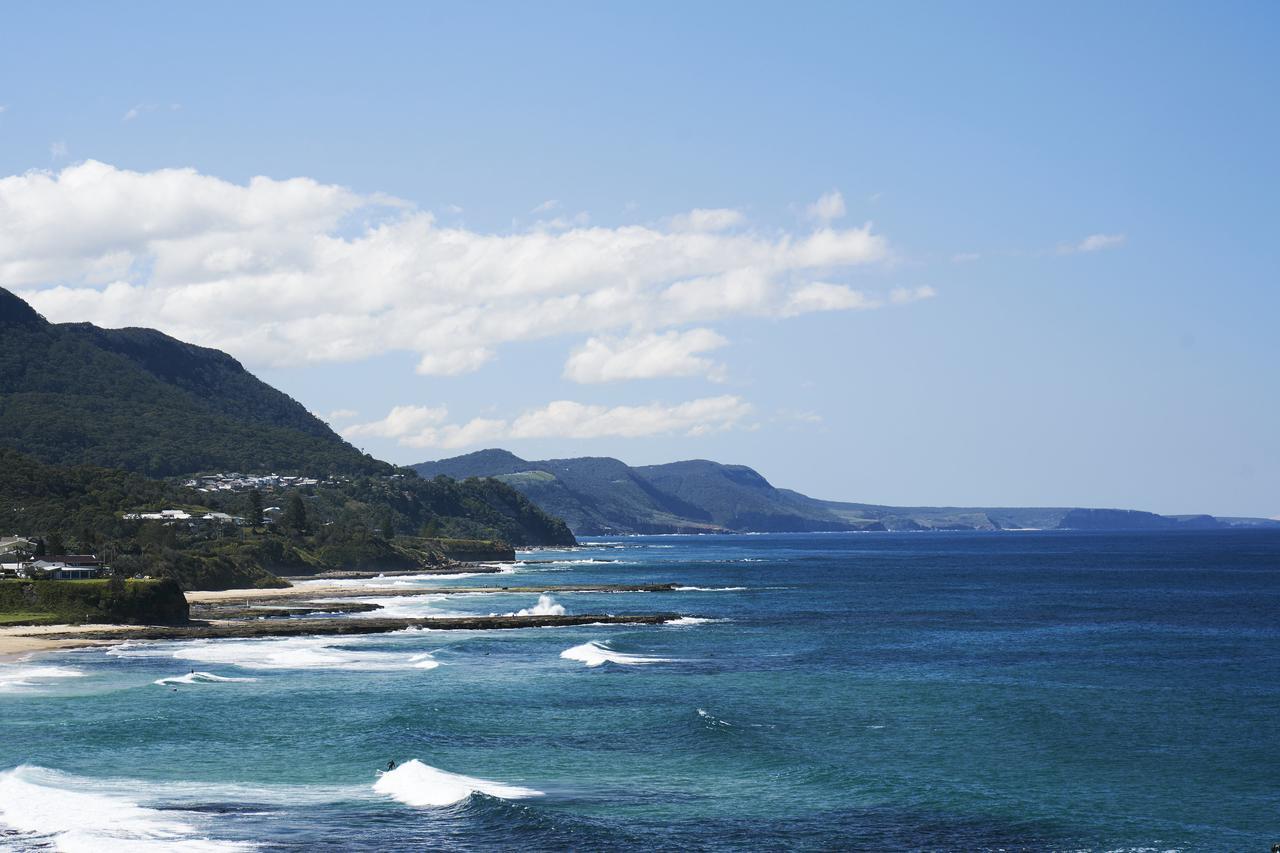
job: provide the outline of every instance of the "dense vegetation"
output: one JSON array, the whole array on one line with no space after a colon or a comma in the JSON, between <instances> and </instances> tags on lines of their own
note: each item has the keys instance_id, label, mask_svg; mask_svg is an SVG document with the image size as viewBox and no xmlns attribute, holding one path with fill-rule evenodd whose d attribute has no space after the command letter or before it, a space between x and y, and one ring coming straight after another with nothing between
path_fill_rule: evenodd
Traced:
<instances>
[{"instance_id":1,"label":"dense vegetation","mask_svg":"<svg viewBox=\"0 0 1280 853\"><path fill-rule=\"evenodd\" d=\"M180 342L156 331L144 329L105 330L88 324L50 324L10 292L0 288L0 445L15 448L48 462L120 467L156 478L205 470L295 472L323 476L334 473L390 473L392 467L358 452L297 402L249 374L237 361L225 353Z\"/></svg>"},{"instance_id":2,"label":"dense vegetation","mask_svg":"<svg viewBox=\"0 0 1280 853\"><path fill-rule=\"evenodd\" d=\"M437 564L464 554L477 559L511 555L511 545L574 543L570 530L512 489L493 480L426 480L360 453L292 399L256 379L226 353L190 345L148 329L103 330L88 324L50 324L14 294L0 288L0 533L38 537L47 553L95 552L123 575L171 577L185 588L224 588L281 585L277 574L306 574L332 569L395 570ZM177 475L228 471L309 475L324 485L260 493L202 492L181 485ZM180 508L198 517L214 511L248 519L248 525L125 520L125 512ZM267 519L263 511L273 502L284 511Z\"/></svg>"},{"instance_id":3,"label":"dense vegetation","mask_svg":"<svg viewBox=\"0 0 1280 853\"><path fill-rule=\"evenodd\" d=\"M880 527L874 520L858 521L841 518L821 507L802 505L775 488L750 468L701 461L635 469L613 458L591 457L527 462L503 450L487 450L447 460L413 466L423 476L494 477L523 493L546 511L564 518L575 532L591 534L701 532L721 530L780 531L850 530Z\"/></svg>"},{"instance_id":4,"label":"dense vegetation","mask_svg":"<svg viewBox=\"0 0 1280 853\"><path fill-rule=\"evenodd\" d=\"M110 579L66 581L42 580L0 580L0 622L51 622L76 624L97 622L143 624L181 623L188 619L188 605L178 585L173 580L127 580L118 577Z\"/></svg>"},{"instance_id":5,"label":"dense vegetation","mask_svg":"<svg viewBox=\"0 0 1280 853\"><path fill-rule=\"evenodd\" d=\"M388 476L353 476L329 485L257 493L199 492L174 481L158 481L125 471L88 466L51 466L15 451L0 448L0 532L39 537L50 552L97 553L123 574L171 577L189 590L283 585L277 575L298 575L340 569L389 571L441 564L450 559L493 559L511 555L511 545L570 544L575 540L562 521L549 517L513 489L493 480L454 481L445 477L428 482L407 471ZM124 513L177 507L197 516L216 511L251 520L264 503L283 509L275 522L244 526L206 521L188 525L123 519Z\"/></svg>"}]
</instances>

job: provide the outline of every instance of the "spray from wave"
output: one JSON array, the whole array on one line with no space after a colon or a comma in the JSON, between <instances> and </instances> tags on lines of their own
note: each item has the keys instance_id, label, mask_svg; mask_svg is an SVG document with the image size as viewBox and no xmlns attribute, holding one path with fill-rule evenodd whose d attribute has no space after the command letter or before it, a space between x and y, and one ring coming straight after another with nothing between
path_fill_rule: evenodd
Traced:
<instances>
[{"instance_id":1,"label":"spray from wave","mask_svg":"<svg viewBox=\"0 0 1280 853\"><path fill-rule=\"evenodd\" d=\"M673 662L671 659L638 655L619 652L609 648L607 644L595 641L591 641L584 644L567 649L561 653L560 658L582 662L588 667L597 667L607 663L622 665L642 665Z\"/></svg>"},{"instance_id":2,"label":"spray from wave","mask_svg":"<svg viewBox=\"0 0 1280 853\"><path fill-rule=\"evenodd\" d=\"M521 609L513 615L518 616L562 616L566 614L566 610L564 606L556 602L550 594L542 593L534 607Z\"/></svg>"},{"instance_id":3,"label":"spray from wave","mask_svg":"<svg viewBox=\"0 0 1280 853\"><path fill-rule=\"evenodd\" d=\"M543 791L450 773L413 759L390 771L383 773L373 787L377 791L408 805L418 807L445 806L464 800L477 792L506 799L519 799L543 796Z\"/></svg>"}]
</instances>

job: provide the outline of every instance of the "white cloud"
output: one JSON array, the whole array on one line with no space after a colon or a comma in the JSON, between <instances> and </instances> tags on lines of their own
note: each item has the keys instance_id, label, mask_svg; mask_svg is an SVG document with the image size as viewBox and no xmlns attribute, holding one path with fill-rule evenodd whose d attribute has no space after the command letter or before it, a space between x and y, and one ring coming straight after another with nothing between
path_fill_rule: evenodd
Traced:
<instances>
[{"instance_id":1,"label":"white cloud","mask_svg":"<svg viewBox=\"0 0 1280 853\"><path fill-rule=\"evenodd\" d=\"M824 222L828 222L843 217L846 213L846 206L842 194L837 190L833 190L821 196L816 202L807 206L806 213L809 218Z\"/></svg>"},{"instance_id":2,"label":"white cloud","mask_svg":"<svg viewBox=\"0 0 1280 853\"><path fill-rule=\"evenodd\" d=\"M863 293L844 285L816 282L795 290L791 295L782 312L784 316L795 316L806 312L877 308L881 303Z\"/></svg>"},{"instance_id":3,"label":"white cloud","mask_svg":"<svg viewBox=\"0 0 1280 853\"><path fill-rule=\"evenodd\" d=\"M431 408L422 406L397 406L392 409L386 417L378 421L349 426L340 431L345 438L373 437L399 439L431 428L443 422L448 415L446 407Z\"/></svg>"},{"instance_id":4,"label":"white cloud","mask_svg":"<svg viewBox=\"0 0 1280 853\"><path fill-rule=\"evenodd\" d=\"M494 358L495 354L492 350L484 347L472 347L474 348L459 349L438 353L428 353L423 355L416 368L417 373L427 375L454 376L472 372Z\"/></svg>"},{"instance_id":5,"label":"white cloud","mask_svg":"<svg viewBox=\"0 0 1280 853\"><path fill-rule=\"evenodd\" d=\"M723 209L695 209L687 213L671 217L671 228L676 231L699 232L717 232L742 225L745 221L745 217L739 210Z\"/></svg>"},{"instance_id":6,"label":"white cloud","mask_svg":"<svg viewBox=\"0 0 1280 853\"><path fill-rule=\"evenodd\" d=\"M548 199L531 209L530 213L546 213L559 207L560 203L557 199Z\"/></svg>"},{"instance_id":7,"label":"white cloud","mask_svg":"<svg viewBox=\"0 0 1280 853\"><path fill-rule=\"evenodd\" d=\"M621 339L593 337L571 354L565 366L564 377L579 383L599 383L635 379L704 375L716 382L724 379L724 367L699 355L726 345L729 341L709 328L696 328L681 332L673 330L667 332L633 336Z\"/></svg>"},{"instance_id":8,"label":"white cloud","mask_svg":"<svg viewBox=\"0 0 1280 853\"><path fill-rule=\"evenodd\" d=\"M370 436L396 439L400 445L415 447L461 448L495 441L548 438L630 438L676 434L702 436L740 426L751 413L751 406L739 397L726 395L699 399L672 405L657 403L642 405L608 407L565 400L551 402L542 407L524 412L512 419L477 418L462 424L444 424L445 410L414 406L397 406L383 420L344 429L341 434L348 439Z\"/></svg>"},{"instance_id":9,"label":"white cloud","mask_svg":"<svg viewBox=\"0 0 1280 853\"><path fill-rule=\"evenodd\" d=\"M1060 253L1086 253L1100 251L1119 247L1126 242L1126 234L1108 234L1098 233L1086 237L1078 243L1060 247Z\"/></svg>"},{"instance_id":10,"label":"white cloud","mask_svg":"<svg viewBox=\"0 0 1280 853\"><path fill-rule=\"evenodd\" d=\"M336 422L347 421L359 416L359 411L348 409L339 409L328 413L327 415L322 416L322 419L331 424Z\"/></svg>"},{"instance_id":11,"label":"white cloud","mask_svg":"<svg viewBox=\"0 0 1280 853\"><path fill-rule=\"evenodd\" d=\"M449 375L473 370L492 359L504 344L570 335L644 335L733 316L769 316L876 306L885 300L827 281L889 257L888 242L868 225L764 235L750 230L687 231L645 225L587 226L584 216L510 233L486 233L438 223L432 215L388 196L362 194L305 178L282 180L258 177L240 185L181 168L137 173L92 161L0 178L0 279L54 321L85 320L108 326L151 326L192 342L228 350L254 367L357 361L395 350L415 353L422 373ZM733 212L686 214L705 226L739 221Z\"/></svg>"},{"instance_id":12,"label":"white cloud","mask_svg":"<svg viewBox=\"0 0 1280 853\"><path fill-rule=\"evenodd\" d=\"M126 122L134 120L139 116L143 107L142 105L138 105L131 108L123 115L122 120Z\"/></svg>"}]
</instances>

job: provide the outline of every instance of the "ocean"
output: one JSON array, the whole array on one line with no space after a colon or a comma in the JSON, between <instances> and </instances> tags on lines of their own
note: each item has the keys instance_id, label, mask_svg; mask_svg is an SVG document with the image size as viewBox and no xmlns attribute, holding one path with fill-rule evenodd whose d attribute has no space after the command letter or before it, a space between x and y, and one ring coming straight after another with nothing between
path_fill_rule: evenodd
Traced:
<instances>
[{"instance_id":1,"label":"ocean","mask_svg":"<svg viewBox=\"0 0 1280 853\"><path fill-rule=\"evenodd\" d=\"M479 632L414 631L374 636L138 643L49 654L0 667L0 849L92 851L529 850L1267 850L1280 839L1280 532L1235 531L1125 534L1034 532L619 537L588 539L579 550L522 552L513 572L465 579L495 593L377 599L398 615L676 611L692 618L661 626L595 626ZM503 594L502 585L678 583L669 593ZM385 579L368 585L456 586L457 578Z\"/></svg>"}]
</instances>

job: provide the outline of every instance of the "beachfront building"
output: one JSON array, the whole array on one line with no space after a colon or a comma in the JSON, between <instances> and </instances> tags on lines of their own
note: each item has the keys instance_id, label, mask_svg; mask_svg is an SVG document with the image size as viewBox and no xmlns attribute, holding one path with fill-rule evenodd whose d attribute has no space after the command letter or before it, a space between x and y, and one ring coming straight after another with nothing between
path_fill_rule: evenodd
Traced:
<instances>
[{"instance_id":1,"label":"beachfront building","mask_svg":"<svg viewBox=\"0 0 1280 853\"><path fill-rule=\"evenodd\" d=\"M101 560L94 555L52 555L10 564L4 564L3 568L20 578L62 580L83 580L96 578L102 576L106 569Z\"/></svg>"}]
</instances>

